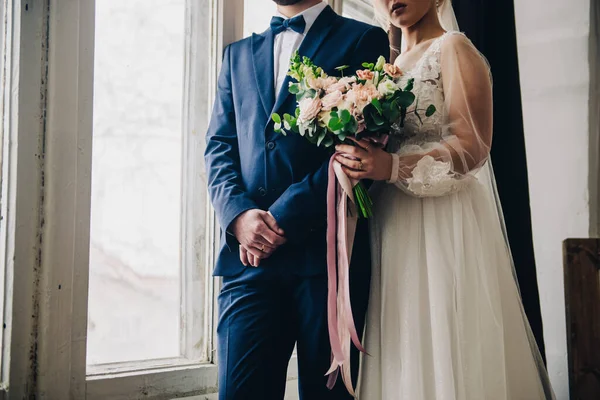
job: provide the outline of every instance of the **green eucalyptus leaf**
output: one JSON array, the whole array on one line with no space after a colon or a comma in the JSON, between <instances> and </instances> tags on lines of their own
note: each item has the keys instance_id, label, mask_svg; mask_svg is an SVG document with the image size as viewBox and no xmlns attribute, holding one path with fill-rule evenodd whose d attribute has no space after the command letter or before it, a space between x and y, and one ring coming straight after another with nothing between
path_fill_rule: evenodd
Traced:
<instances>
[{"instance_id":1,"label":"green eucalyptus leaf","mask_svg":"<svg viewBox=\"0 0 600 400\"><path fill-rule=\"evenodd\" d=\"M323 141L327 135L327 132L324 130L319 134L317 142L317 146L320 146Z\"/></svg>"},{"instance_id":2,"label":"green eucalyptus leaf","mask_svg":"<svg viewBox=\"0 0 600 400\"><path fill-rule=\"evenodd\" d=\"M373 117L373 121L379 126L383 125L385 123L385 119L382 115L376 114L375 114L371 117Z\"/></svg>"},{"instance_id":3,"label":"green eucalyptus leaf","mask_svg":"<svg viewBox=\"0 0 600 400\"><path fill-rule=\"evenodd\" d=\"M300 92L300 88L298 84L290 84L289 88L289 92L294 95L299 93Z\"/></svg>"},{"instance_id":4,"label":"green eucalyptus leaf","mask_svg":"<svg viewBox=\"0 0 600 400\"><path fill-rule=\"evenodd\" d=\"M397 102L395 100L391 105L389 113L389 119L392 123L393 122L397 121L400 116L400 108Z\"/></svg>"},{"instance_id":5,"label":"green eucalyptus leaf","mask_svg":"<svg viewBox=\"0 0 600 400\"><path fill-rule=\"evenodd\" d=\"M350 133L351 134L356 134L356 133L358 129L358 124L357 120L353 117L352 117L349 123L346 124L344 128L346 132Z\"/></svg>"},{"instance_id":6,"label":"green eucalyptus leaf","mask_svg":"<svg viewBox=\"0 0 600 400\"><path fill-rule=\"evenodd\" d=\"M337 124L334 125L329 127L333 132L340 131L344 128L344 124L340 121L338 120Z\"/></svg>"},{"instance_id":7,"label":"green eucalyptus leaf","mask_svg":"<svg viewBox=\"0 0 600 400\"><path fill-rule=\"evenodd\" d=\"M414 87L414 78L410 78L412 79L409 79L405 88L404 87L404 91L412 91L412 90Z\"/></svg>"},{"instance_id":8,"label":"green eucalyptus leaf","mask_svg":"<svg viewBox=\"0 0 600 400\"><path fill-rule=\"evenodd\" d=\"M416 98L414 94L410 92L403 92L398 96L397 100L398 104L403 108L407 108L411 106L415 100L415 98Z\"/></svg>"},{"instance_id":9,"label":"green eucalyptus leaf","mask_svg":"<svg viewBox=\"0 0 600 400\"><path fill-rule=\"evenodd\" d=\"M340 130L345 126L339 118L333 118L329 121L328 126L328 128L332 131L336 131Z\"/></svg>"},{"instance_id":10,"label":"green eucalyptus leaf","mask_svg":"<svg viewBox=\"0 0 600 400\"><path fill-rule=\"evenodd\" d=\"M341 116L340 114L341 120L341 122L345 125L349 123L352 117L349 111L345 109L341 111Z\"/></svg>"},{"instance_id":11,"label":"green eucalyptus leaf","mask_svg":"<svg viewBox=\"0 0 600 400\"><path fill-rule=\"evenodd\" d=\"M374 98L371 103L374 106L378 113L379 114L381 115L383 112L382 106L379 100L375 98Z\"/></svg>"},{"instance_id":12,"label":"green eucalyptus leaf","mask_svg":"<svg viewBox=\"0 0 600 400\"><path fill-rule=\"evenodd\" d=\"M430 117L436 112L436 108L433 104L429 106L426 111L426 117Z\"/></svg>"},{"instance_id":13,"label":"green eucalyptus leaf","mask_svg":"<svg viewBox=\"0 0 600 400\"><path fill-rule=\"evenodd\" d=\"M277 113L273 113L271 116L272 120L277 124L280 124L281 122L281 118Z\"/></svg>"}]
</instances>

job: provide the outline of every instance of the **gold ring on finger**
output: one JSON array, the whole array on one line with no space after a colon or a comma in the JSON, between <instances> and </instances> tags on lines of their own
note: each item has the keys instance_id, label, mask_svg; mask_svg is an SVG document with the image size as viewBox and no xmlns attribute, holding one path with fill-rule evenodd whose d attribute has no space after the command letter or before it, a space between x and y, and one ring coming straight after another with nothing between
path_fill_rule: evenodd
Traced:
<instances>
[{"instance_id":1,"label":"gold ring on finger","mask_svg":"<svg viewBox=\"0 0 600 400\"><path fill-rule=\"evenodd\" d=\"M364 166L361 160L359 163L359 170L362 170L360 171L364 170Z\"/></svg>"}]
</instances>

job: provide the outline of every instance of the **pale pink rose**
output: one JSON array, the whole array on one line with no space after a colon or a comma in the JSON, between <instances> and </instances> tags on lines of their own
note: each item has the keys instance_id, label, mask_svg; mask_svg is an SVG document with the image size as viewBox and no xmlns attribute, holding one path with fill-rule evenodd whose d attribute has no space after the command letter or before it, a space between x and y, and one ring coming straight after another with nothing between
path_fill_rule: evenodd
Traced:
<instances>
[{"instance_id":1,"label":"pale pink rose","mask_svg":"<svg viewBox=\"0 0 600 400\"><path fill-rule=\"evenodd\" d=\"M373 80L375 75L373 71L366 69L365 70L361 70L357 71L357 75L359 80L367 80L365 81Z\"/></svg>"},{"instance_id":2,"label":"pale pink rose","mask_svg":"<svg viewBox=\"0 0 600 400\"><path fill-rule=\"evenodd\" d=\"M386 63L383 68L384 72L388 75L393 78L398 78L403 75L403 73L401 69L397 66L392 64L388 64Z\"/></svg>"},{"instance_id":3,"label":"pale pink rose","mask_svg":"<svg viewBox=\"0 0 600 400\"><path fill-rule=\"evenodd\" d=\"M342 102L343 98L343 93L340 91L335 91L328 94L322 98L322 106L323 110L330 110L337 106Z\"/></svg>"},{"instance_id":4,"label":"pale pink rose","mask_svg":"<svg viewBox=\"0 0 600 400\"><path fill-rule=\"evenodd\" d=\"M318 115L321 110L321 99L317 97L313 98L305 98L299 102L300 114L298 118L300 122L308 122L313 120Z\"/></svg>"},{"instance_id":5,"label":"pale pink rose","mask_svg":"<svg viewBox=\"0 0 600 400\"><path fill-rule=\"evenodd\" d=\"M380 99L381 96L375 85L371 83L364 85L360 84L352 86L354 87L347 93L347 99L353 102L361 113L365 106L372 102L373 99Z\"/></svg>"},{"instance_id":6,"label":"pale pink rose","mask_svg":"<svg viewBox=\"0 0 600 400\"><path fill-rule=\"evenodd\" d=\"M326 89L331 86L337 82L337 79L334 77L325 77L327 78L319 77L308 77L307 79L306 77L306 82L309 88L316 90L319 90Z\"/></svg>"},{"instance_id":7,"label":"pale pink rose","mask_svg":"<svg viewBox=\"0 0 600 400\"><path fill-rule=\"evenodd\" d=\"M326 77L328 78L323 78L323 89L327 90L329 93L329 88L334 85L338 82L337 78L333 77Z\"/></svg>"},{"instance_id":8,"label":"pale pink rose","mask_svg":"<svg viewBox=\"0 0 600 400\"><path fill-rule=\"evenodd\" d=\"M336 92L334 91L339 91L343 93L347 92L351 87L351 84L356 82L356 77L344 77L337 80L338 81L327 88L327 93Z\"/></svg>"}]
</instances>

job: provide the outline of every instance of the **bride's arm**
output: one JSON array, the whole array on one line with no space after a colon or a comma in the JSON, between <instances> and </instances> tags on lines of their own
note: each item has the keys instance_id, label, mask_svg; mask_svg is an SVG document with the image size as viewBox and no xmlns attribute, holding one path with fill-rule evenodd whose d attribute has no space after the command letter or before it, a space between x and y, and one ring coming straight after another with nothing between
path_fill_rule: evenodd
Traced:
<instances>
[{"instance_id":1,"label":"bride's arm","mask_svg":"<svg viewBox=\"0 0 600 400\"><path fill-rule=\"evenodd\" d=\"M410 192L416 191L415 195L427 195L421 186L415 182L431 177L427 190L433 195L443 195L443 190L439 191L434 187L436 182L443 182L446 187L449 179L460 180L465 176L478 170L488 158L492 140L493 108L491 79L488 64L476 48L463 35L452 35L442 42L441 57L442 78L447 120L442 130L444 138L439 142L434 142L419 146L410 146L393 155L393 164L390 182ZM446 176L438 175L443 172Z\"/></svg>"}]
</instances>

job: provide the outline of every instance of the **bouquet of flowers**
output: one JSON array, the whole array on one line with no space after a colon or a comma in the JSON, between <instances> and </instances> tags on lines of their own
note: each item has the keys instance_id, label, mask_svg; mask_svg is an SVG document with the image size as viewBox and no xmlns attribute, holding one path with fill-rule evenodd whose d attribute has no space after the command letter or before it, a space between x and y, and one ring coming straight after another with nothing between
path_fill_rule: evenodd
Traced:
<instances>
[{"instance_id":1,"label":"bouquet of flowers","mask_svg":"<svg viewBox=\"0 0 600 400\"><path fill-rule=\"evenodd\" d=\"M276 131L285 134L292 132L302 136L315 145L327 148L348 141L366 139L384 146L389 133L403 127L407 114L414 113L420 121L422 114L429 117L437 111L432 104L422 111L417 104L413 107L417 97L412 93L413 79L402 79L403 74L399 67L386 63L382 56L374 63L363 63L364 69L351 76L343 76L348 66L337 67L342 77L330 77L307 57L301 58L297 52L292 57L289 74L296 82L290 83L289 91L297 97L297 107L294 114L272 115ZM328 388L332 388L340 373L349 393L354 395L350 374L350 340L360 350L364 352L354 325L349 294L349 265L358 215L368 218L372 215L372 202L365 187L359 182L351 181L333 156L330 162L327 195L327 255L328 277L328 327L332 352L332 364L329 372ZM353 203L359 212L349 212Z\"/></svg>"},{"instance_id":2,"label":"bouquet of flowers","mask_svg":"<svg viewBox=\"0 0 600 400\"><path fill-rule=\"evenodd\" d=\"M433 104L423 111L415 107L409 110L417 98L412 94L413 80L409 78L401 88L401 78L403 74L399 67L386 63L384 57L379 57L376 63L363 63L364 69L351 76L344 76L344 71L350 66L341 66L335 69L341 72L341 77L328 76L323 70L306 57L301 58L297 51L292 57L288 75L295 79L296 83L290 83L289 91L296 96L297 106L294 115L286 114L282 116L273 113L272 118L275 124L275 131L284 134L291 132L299 134L315 145L328 148L346 141L350 137L358 140L366 138L378 143L384 143L392 125L398 124L401 128L408 113L413 113L421 120L421 113L428 117L437 112ZM372 216L372 203L364 186L358 181L353 190L359 214L366 218Z\"/></svg>"}]
</instances>

